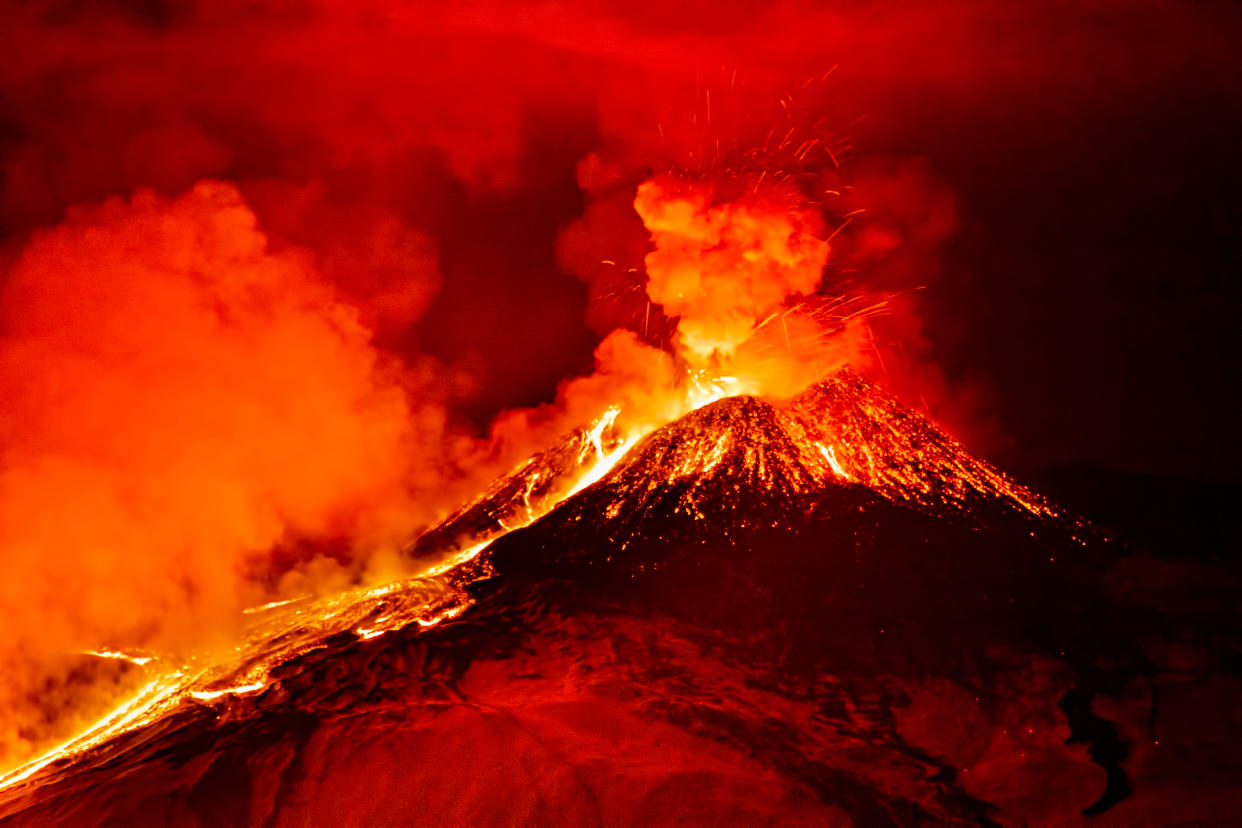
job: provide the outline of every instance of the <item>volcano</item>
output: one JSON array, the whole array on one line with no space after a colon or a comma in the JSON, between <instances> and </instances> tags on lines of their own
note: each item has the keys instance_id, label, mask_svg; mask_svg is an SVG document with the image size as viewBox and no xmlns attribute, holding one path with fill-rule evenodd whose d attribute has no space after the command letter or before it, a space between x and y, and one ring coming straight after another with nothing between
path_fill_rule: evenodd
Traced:
<instances>
[{"instance_id":1,"label":"volcano","mask_svg":"<svg viewBox=\"0 0 1242 828\"><path fill-rule=\"evenodd\" d=\"M1115 659L1119 600L1100 585L1118 556L1108 538L1007 477L852 371L844 368L785 404L740 395L711 402L630 444L615 432L615 413L533 457L409 546L408 557L424 576L326 602L292 602L266 610L236 665L187 678L159 702L101 723L94 736L0 780L0 822L6 824L804 824L859 825L1072 823L1106 811L1126 821L1175 812L1129 768L1130 756L1149 758L1154 702L1126 698L1101 711L1105 678L1131 668ZM1232 794L1208 782L1216 812ZM1197 772L1192 762L1166 785L1178 785Z\"/></svg>"}]
</instances>

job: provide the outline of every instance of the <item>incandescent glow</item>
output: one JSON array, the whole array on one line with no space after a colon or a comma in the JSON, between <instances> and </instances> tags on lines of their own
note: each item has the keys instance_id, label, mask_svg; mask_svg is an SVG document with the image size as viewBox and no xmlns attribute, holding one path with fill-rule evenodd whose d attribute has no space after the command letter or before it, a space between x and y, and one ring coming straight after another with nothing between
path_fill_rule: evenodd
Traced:
<instances>
[{"instance_id":1,"label":"incandescent glow","mask_svg":"<svg viewBox=\"0 0 1242 828\"><path fill-rule=\"evenodd\" d=\"M622 438L614 433L620 407L612 407L586 430L577 456L579 464L568 486L557 495L539 502L531 499L532 482L524 490L525 512L511 525L470 544L454 554L423 569L418 578L359 589L334 597L317 599L307 596L271 602L242 611L256 626L245 642L235 649L233 658L192 660L152 681L76 738L62 744L0 778L0 790L21 783L51 764L88 750L130 730L148 724L173 711L185 700L214 701L258 692L267 687L270 668L322 645L323 638L347 628L363 641L412 625L428 630L460 616L470 606L463 594L447 585L446 578L475 559L501 535L535 521L561 501L602 478L643 434L633 434ZM96 650L90 654L145 665L154 657L135 657L113 650ZM270 646L271 653L239 676L229 662L235 660L240 665ZM221 681L231 674L235 683L220 688ZM374 609L383 606L389 610L373 618Z\"/></svg>"},{"instance_id":2,"label":"incandescent glow","mask_svg":"<svg viewBox=\"0 0 1242 828\"><path fill-rule=\"evenodd\" d=\"M0 777L0 790L15 786L29 779L51 764L94 748L122 733L156 719L170 708L169 701L177 686L181 675L174 673L152 680L141 688L125 702L119 705L99 720L71 739L49 750L37 758L15 769Z\"/></svg>"},{"instance_id":3,"label":"incandescent glow","mask_svg":"<svg viewBox=\"0 0 1242 828\"><path fill-rule=\"evenodd\" d=\"M466 607L464 605L452 608L439 614L426 619L422 618L416 619L417 624L421 627L425 629L436 626L445 621L455 618L465 611Z\"/></svg>"},{"instance_id":4,"label":"incandescent glow","mask_svg":"<svg viewBox=\"0 0 1242 828\"><path fill-rule=\"evenodd\" d=\"M835 450L831 445L826 447L822 444L818 444L818 449L824 457L829 463L833 471L839 476L845 478L849 478L849 476L842 467L836 457Z\"/></svg>"},{"instance_id":5,"label":"incandescent glow","mask_svg":"<svg viewBox=\"0 0 1242 828\"><path fill-rule=\"evenodd\" d=\"M123 652L104 650L86 651L84 654L106 659L121 660L129 662L138 666L144 666L154 660L154 656L134 656Z\"/></svg>"},{"instance_id":6,"label":"incandescent glow","mask_svg":"<svg viewBox=\"0 0 1242 828\"><path fill-rule=\"evenodd\" d=\"M170 654L141 662L152 672L167 664L156 676L75 737L57 745L32 760L0 776L0 790L20 785L50 766L99 747L121 735L163 719L190 704L200 702L227 703L230 698L258 693L269 685L270 669L323 646L326 638L352 629L360 638L370 638L422 621L421 627L432 627L458 616L467 606L460 592L445 582L445 574L473 559L490 541L474 545L414 578L373 587L357 588L334 596L318 598L307 596L254 608L240 644L221 653L208 652L177 658ZM135 658L116 651L98 650L90 655L139 663Z\"/></svg>"},{"instance_id":7,"label":"incandescent glow","mask_svg":"<svg viewBox=\"0 0 1242 828\"><path fill-rule=\"evenodd\" d=\"M606 411L591 428L588 433L590 445L594 448L598 456L602 457L606 454L602 444L602 435L606 429L612 428L620 411L619 406L611 406ZM579 457L580 462L585 459L587 446L583 447L583 452Z\"/></svg>"},{"instance_id":8,"label":"incandescent glow","mask_svg":"<svg viewBox=\"0 0 1242 828\"><path fill-rule=\"evenodd\" d=\"M251 614L262 613L300 601L310 597L306 594L295 598L280 600L269 602L259 606L251 607L242 610L242 614Z\"/></svg>"},{"instance_id":9,"label":"incandescent glow","mask_svg":"<svg viewBox=\"0 0 1242 828\"><path fill-rule=\"evenodd\" d=\"M259 681L212 691L193 691L188 694L192 698L200 700L212 700L220 698L227 695L241 695L250 694L264 689L267 686L265 681Z\"/></svg>"},{"instance_id":10,"label":"incandescent glow","mask_svg":"<svg viewBox=\"0 0 1242 828\"><path fill-rule=\"evenodd\" d=\"M565 497L571 496L601 479L632 446L641 435L630 435L622 439L609 450L605 448L602 442L602 436L605 430L611 430L621 409L611 406L588 432L589 448L593 450L595 460L584 469ZM591 454L584 446L584 452L580 457L580 461Z\"/></svg>"}]
</instances>

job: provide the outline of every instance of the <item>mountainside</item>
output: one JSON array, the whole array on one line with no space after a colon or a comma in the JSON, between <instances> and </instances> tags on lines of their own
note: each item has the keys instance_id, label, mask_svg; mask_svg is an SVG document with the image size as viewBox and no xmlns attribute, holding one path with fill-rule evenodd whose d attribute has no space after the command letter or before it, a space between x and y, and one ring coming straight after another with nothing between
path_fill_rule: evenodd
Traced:
<instances>
[{"instance_id":1,"label":"mountainside","mask_svg":"<svg viewBox=\"0 0 1242 828\"><path fill-rule=\"evenodd\" d=\"M787 421L791 432L800 445L815 445L840 475L869 488L890 499L941 511L975 509L990 503L1050 518L1056 511L1040 497L974 456L924 417L906 407L846 367L806 390L793 401Z\"/></svg>"},{"instance_id":2,"label":"mountainside","mask_svg":"<svg viewBox=\"0 0 1242 828\"><path fill-rule=\"evenodd\" d=\"M595 482L582 486L580 471L622 445L605 424L573 434L517 469L410 547L413 560L478 553L450 570L360 597L347 627L333 626L264 675L259 688L189 697L161 718L0 791L0 824L627 824L660 822L864 825L1077 823L1084 808L1122 818L1179 812L1166 792L1141 786L1143 764L1159 761L1145 733L1156 713L1141 698L1100 710L1100 695L1145 679L1132 642L1163 630L1105 587L1112 546L970 454L931 424L847 370L780 406L747 396L719 399L644 437ZM1221 758L1183 756L1173 789ZM557 487L582 487L553 507ZM1218 813L1227 787L1209 788ZM309 619L290 616L302 636Z\"/></svg>"}]
</instances>

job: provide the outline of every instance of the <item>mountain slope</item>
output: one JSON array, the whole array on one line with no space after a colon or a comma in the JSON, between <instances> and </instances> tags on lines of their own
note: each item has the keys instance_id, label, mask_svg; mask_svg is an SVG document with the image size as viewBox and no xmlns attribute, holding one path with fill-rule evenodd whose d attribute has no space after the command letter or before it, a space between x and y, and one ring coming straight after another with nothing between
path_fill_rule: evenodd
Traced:
<instances>
[{"instance_id":1,"label":"mountain slope","mask_svg":"<svg viewBox=\"0 0 1242 828\"><path fill-rule=\"evenodd\" d=\"M1046 501L976 457L925 418L900 403L846 367L807 389L791 403L787 424L796 442L802 445L813 444L833 460L834 467L844 476L889 498L940 511L967 510L991 502L1047 518L1056 512Z\"/></svg>"}]
</instances>

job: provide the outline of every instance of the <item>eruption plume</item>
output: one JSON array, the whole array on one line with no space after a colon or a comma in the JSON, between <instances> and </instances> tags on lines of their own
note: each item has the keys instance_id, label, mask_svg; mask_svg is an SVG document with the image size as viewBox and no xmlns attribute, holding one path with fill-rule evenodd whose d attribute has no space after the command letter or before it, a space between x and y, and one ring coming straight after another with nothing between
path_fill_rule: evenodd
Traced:
<instances>
[{"instance_id":1,"label":"eruption plume","mask_svg":"<svg viewBox=\"0 0 1242 828\"><path fill-rule=\"evenodd\" d=\"M669 315L680 318L677 326L679 351L692 365L703 366L728 360L753 333L761 320L782 306L789 297L811 294L818 288L829 253L829 244L814 234L815 216L809 212L781 211L768 204L736 202L712 206L710 188L694 188L680 195L667 183L649 181L640 186L634 205L652 237L655 250L646 256L647 295Z\"/></svg>"}]
</instances>

